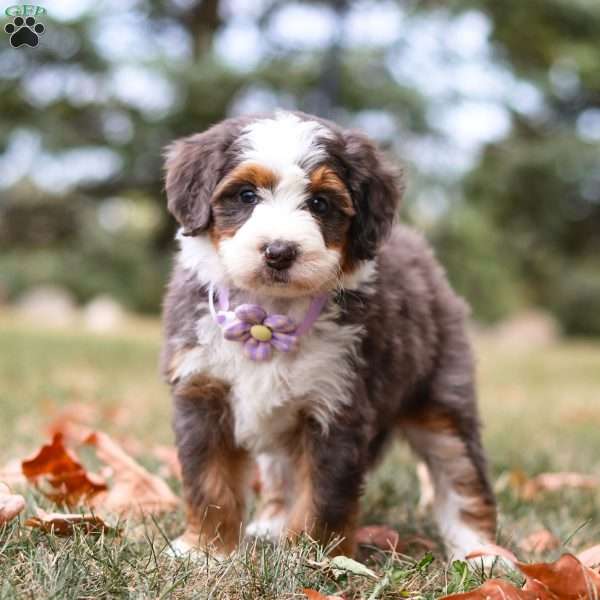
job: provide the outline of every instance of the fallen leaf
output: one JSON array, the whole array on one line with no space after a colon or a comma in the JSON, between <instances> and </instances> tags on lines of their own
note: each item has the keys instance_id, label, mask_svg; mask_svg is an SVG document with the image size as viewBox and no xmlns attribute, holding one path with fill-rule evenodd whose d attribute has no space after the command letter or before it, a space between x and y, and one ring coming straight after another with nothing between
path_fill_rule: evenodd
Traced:
<instances>
[{"instance_id":1,"label":"fallen leaf","mask_svg":"<svg viewBox=\"0 0 600 600\"><path fill-rule=\"evenodd\" d=\"M55 433L51 443L43 446L32 458L22 461L22 472L33 483L48 497L58 503L66 503L70 505L75 505L82 500L91 498L95 495L107 489L106 484L102 478L86 471L73 452L64 446L62 433ZM49 484L49 488L43 484Z\"/></svg>"},{"instance_id":2,"label":"fallen leaf","mask_svg":"<svg viewBox=\"0 0 600 600\"><path fill-rule=\"evenodd\" d=\"M164 480L150 473L125 452L118 443L105 433L101 432L93 432L84 442L93 446L99 459L113 469L113 481L109 490L96 496L91 505L99 510L115 513L124 516L139 516L140 514L157 513L171 510L178 505L179 501Z\"/></svg>"},{"instance_id":3,"label":"fallen leaf","mask_svg":"<svg viewBox=\"0 0 600 600\"><path fill-rule=\"evenodd\" d=\"M584 565L574 556L570 554L564 554L554 563L537 563L531 564L517 563L518 568L526 575L527 579L524 589L528 589L529 579L542 583L561 600L578 600L582 598L594 597L592 590L600 595L600 575Z\"/></svg>"},{"instance_id":4,"label":"fallen leaf","mask_svg":"<svg viewBox=\"0 0 600 600\"><path fill-rule=\"evenodd\" d=\"M20 495L11 493L10 489L7 485L0 483L0 526L14 519L25 507L25 499Z\"/></svg>"},{"instance_id":5,"label":"fallen leaf","mask_svg":"<svg viewBox=\"0 0 600 600\"><path fill-rule=\"evenodd\" d=\"M559 600L552 596L542 596L537 593L517 588L509 582L497 579L489 579L484 584L473 591L445 596L439 600Z\"/></svg>"},{"instance_id":6,"label":"fallen leaf","mask_svg":"<svg viewBox=\"0 0 600 600\"><path fill-rule=\"evenodd\" d=\"M24 522L27 527L38 528L46 532L58 535L69 535L73 533L75 528L82 529L86 534L101 533L111 529L99 516L92 514L76 514L54 513L48 513L38 508L36 517L29 518Z\"/></svg>"},{"instance_id":7,"label":"fallen leaf","mask_svg":"<svg viewBox=\"0 0 600 600\"><path fill-rule=\"evenodd\" d=\"M57 435L61 435L64 443L71 446L77 446L83 444L86 438L92 433L93 429L87 425L82 424L78 422L62 418L57 418L46 428L49 435L53 437Z\"/></svg>"},{"instance_id":8,"label":"fallen leaf","mask_svg":"<svg viewBox=\"0 0 600 600\"><path fill-rule=\"evenodd\" d=\"M376 579L377 575L370 569L363 564L346 556L339 555L332 558L329 563L334 572L337 571L346 572L361 576L370 577Z\"/></svg>"},{"instance_id":9,"label":"fallen leaf","mask_svg":"<svg viewBox=\"0 0 600 600\"><path fill-rule=\"evenodd\" d=\"M152 453L157 459L161 461L166 469L168 476L176 477L176 479L181 480L181 467L176 448L172 446L159 445L152 448Z\"/></svg>"},{"instance_id":10,"label":"fallen leaf","mask_svg":"<svg viewBox=\"0 0 600 600\"><path fill-rule=\"evenodd\" d=\"M13 459L0 468L0 481L11 487L16 486L23 486L27 484L27 479L24 475L22 470L21 461L17 459Z\"/></svg>"},{"instance_id":11,"label":"fallen leaf","mask_svg":"<svg viewBox=\"0 0 600 600\"><path fill-rule=\"evenodd\" d=\"M596 545L585 550L581 552L577 555L578 560L584 565L591 568L592 567L600 566L600 545Z\"/></svg>"},{"instance_id":12,"label":"fallen leaf","mask_svg":"<svg viewBox=\"0 0 600 600\"><path fill-rule=\"evenodd\" d=\"M531 479L525 481L521 487L521 496L527 500L531 500L541 493L548 491L552 492L567 488L594 489L600 486L600 479L594 476L573 472L557 472L555 473L542 473Z\"/></svg>"},{"instance_id":13,"label":"fallen leaf","mask_svg":"<svg viewBox=\"0 0 600 600\"><path fill-rule=\"evenodd\" d=\"M541 553L558 548L560 545L560 540L549 531L545 529L541 529L532 533L523 539L519 544L519 548L525 552L532 553Z\"/></svg>"},{"instance_id":14,"label":"fallen leaf","mask_svg":"<svg viewBox=\"0 0 600 600\"><path fill-rule=\"evenodd\" d=\"M400 541L400 537L397 531L385 525L372 525L359 528L356 532L356 542L359 544L372 545L385 550L395 550L398 548Z\"/></svg>"},{"instance_id":15,"label":"fallen leaf","mask_svg":"<svg viewBox=\"0 0 600 600\"><path fill-rule=\"evenodd\" d=\"M584 600L588 598L597 598L600 594L600 574L583 564L574 556L570 554L564 554L557 561L549 563L540 563L526 564L518 561L507 551L515 565L526 577L524 586L520 589L507 582L499 580L490 580L475 590L466 593L447 596L441 600L556 600ZM484 555L478 552L477 556Z\"/></svg>"},{"instance_id":16,"label":"fallen leaf","mask_svg":"<svg viewBox=\"0 0 600 600\"><path fill-rule=\"evenodd\" d=\"M561 600L557 596L548 589L548 587L539 581L531 579L527 579L522 589L527 592L535 593L537 598L541 600Z\"/></svg>"},{"instance_id":17,"label":"fallen leaf","mask_svg":"<svg viewBox=\"0 0 600 600\"><path fill-rule=\"evenodd\" d=\"M433 550L436 546L435 542L422 536L411 535L401 539L396 530L385 525L371 525L360 527L356 532L356 543L363 545L374 546L382 550L400 552L404 552L411 546L421 546L428 550Z\"/></svg>"},{"instance_id":18,"label":"fallen leaf","mask_svg":"<svg viewBox=\"0 0 600 600\"><path fill-rule=\"evenodd\" d=\"M512 563L517 563L518 559L512 552L505 548L494 544L487 544L472 551L466 555L465 559L474 559L485 556L498 556L503 558Z\"/></svg>"},{"instance_id":19,"label":"fallen leaf","mask_svg":"<svg viewBox=\"0 0 600 600\"><path fill-rule=\"evenodd\" d=\"M328 595L326 596L317 591L313 589L307 588L303 588L303 592L306 596L308 600L345 600L339 596Z\"/></svg>"}]
</instances>

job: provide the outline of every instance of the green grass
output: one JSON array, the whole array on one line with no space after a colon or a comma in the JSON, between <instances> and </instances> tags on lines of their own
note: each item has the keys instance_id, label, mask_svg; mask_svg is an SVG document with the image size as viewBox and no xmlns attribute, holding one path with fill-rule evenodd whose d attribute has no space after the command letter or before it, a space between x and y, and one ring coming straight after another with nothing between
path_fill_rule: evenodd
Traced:
<instances>
[{"instance_id":1,"label":"green grass","mask_svg":"<svg viewBox=\"0 0 600 600\"><path fill-rule=\"evenodd\" d=\"M169 542L183 527L183 514L179 512L140 524L126 523L121 535L56 537L26 528L20 519L0 530L0 598L244 598L303 598L303 586L350 598L435 598L448 592L468 590L490 574L471 572L461 563L447 565L439 548L429 555L420 547L411 548L407 556L376 552L361 557L378 575L377 581L349 574L335 577L323 560L322 550L307 539L293 546L247 545L228 561L207 567L184 560L174 561L164 554ZM575 470L600 476L600 345L567 341L541 350L500 346L492 339L478 341L480 395L487 447L500 506L500 543L514 549L524 560L553 559L565 551L575 551L600 541L600 491L569 490L543 496L525 503L506 482L508 473L520 470L531 476L543 471ZM146 448L171 441L169 396L158 375L159 325L146 322L129 327L123 336L100 337L78 332L39 329L9 317L0 317L0 463L27 455L46 439L45 428L58 408L76 401L102 408L98 426L121 439L138 440ZM417 534L437 538L430 518L416 516L418 489L413 462L406 448L399 443L370 479L363 502L363 523L384 523L397 528L403 536ZM541 527L551 530L563 543L559 549L535 557L517 549L519 540ZM51 508L45 499L31 490L27 491L28 513L36 506ZM148 455L141 460L152 470L159 464Z\"/></svg>"}]
</instances>

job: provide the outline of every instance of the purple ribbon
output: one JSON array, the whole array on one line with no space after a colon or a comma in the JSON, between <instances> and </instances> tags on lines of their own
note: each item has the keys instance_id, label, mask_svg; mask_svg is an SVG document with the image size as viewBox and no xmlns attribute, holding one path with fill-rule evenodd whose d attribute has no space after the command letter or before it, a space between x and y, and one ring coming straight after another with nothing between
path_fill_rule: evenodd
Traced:
<instances>
[{"instance_id":1,"label":"purple ribbon","mask_svg":"<svg viewBox=\"0 0 600 600\"><path fill-rule=\"evenodd\" d=\"M305 316L300 324L296 325L295 321L286 315L278 314L269 314L260 306L256 304L242 304L233 311L229 311L229 294L227 288L220 288L218 293L219 311L215 310L214 301L215 291L212 282L208 291L209 300L209 308L214 319L222 328L225 339L242 343L245 356L254 361L267 361L271 359L274 349L283 352L290 352L297 347L299 337L308 331L318 318L327 300L327 296L323 294L313 298Z\"/></svg>"}]
</instances>

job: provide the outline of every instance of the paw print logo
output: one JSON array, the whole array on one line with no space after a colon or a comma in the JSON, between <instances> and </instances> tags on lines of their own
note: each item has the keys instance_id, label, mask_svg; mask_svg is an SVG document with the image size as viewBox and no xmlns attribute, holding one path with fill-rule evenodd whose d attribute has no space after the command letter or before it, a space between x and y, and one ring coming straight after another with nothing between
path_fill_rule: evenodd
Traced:
<instances>
[{"instance_id":1,"label":"paw print logo","mask_svg":"<svg viewBox=\"0 0 600 600\"><path fill-rule=\"evenodd\" d=\"M10 44L15 48L25 45L32 47L36 47L39 42L39 36L43 34L45 30L44 24L36 23L35 18L30 16L25 19L19 16L13 18L13 22L5 25L4 29L6 33L10 35Z\"/></svg>"}]
</instances>

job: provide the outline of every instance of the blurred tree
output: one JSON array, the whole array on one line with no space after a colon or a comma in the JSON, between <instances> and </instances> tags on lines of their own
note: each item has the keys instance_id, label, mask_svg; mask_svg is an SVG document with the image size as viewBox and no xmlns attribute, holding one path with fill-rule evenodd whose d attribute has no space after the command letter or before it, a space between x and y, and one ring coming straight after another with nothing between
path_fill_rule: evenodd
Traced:
<instances>
[{"instance_id":1,"label":"blurred tree","mask_svg":"<svg viewBox=\"0 0 600 600\"><path fill-rule=\"evenodd\" d=\"M596 40L600 31L600 5L594 0L417 1L331 0L301 2L220 0L144 0L131 4L108 0L101 6L82 0L75 13L60 13L60 6L48 6L48 28L39 48L0 49L0 271L12 298L32 283L48 280L67 284L82 301L101 291L111 293L138 311L158 309L175 225L163 209L161 149L173 139L200 130L230 114L268 110L278 106L313 112L366 130L408 163L410 182L405 214L428 230L455 285L470 299L479 318L496 320L526 302L536 302L554 310L570 332L591 332L580 313L597 296L600 231L600 152L600 57ZM476 144L463 148L447 131L460 118L448 111L476 99L495 84L503 89L488 105L502 125L481 154ZM525 111L515 107L510 92L525 81L538 101ZM469 56L474 40L483 36L492 41L488 57L486 47L478 64ZM462 127L483 130L490 119L475 120L468 103ZM427 62L436 54L439 65L432 71Z\"/></svg>"},{"instance_id":2,"label":"blurred tree","mask_svg":"<svg viewBox=\"0 0 600 600\"><path fill-rule=\"evenodd\" d=\"M540 109L530 114L513 114L513 127L507 137L487 147L478 165L465 179L465 194L471 204L488 217L502 237L503 252L500 261L509 260L517 264L520 278L528 288L531 301L553 310L569 333L600 335L600 50L598 44L600 29L600 4L594 1L532 0L525 3L518 0L506 0L501 2L455 2L458 11L472 5L487 13L493 26L491 33L497 52L518 74L534 83L543 96Z\"/></svg>"}]
</instances>

